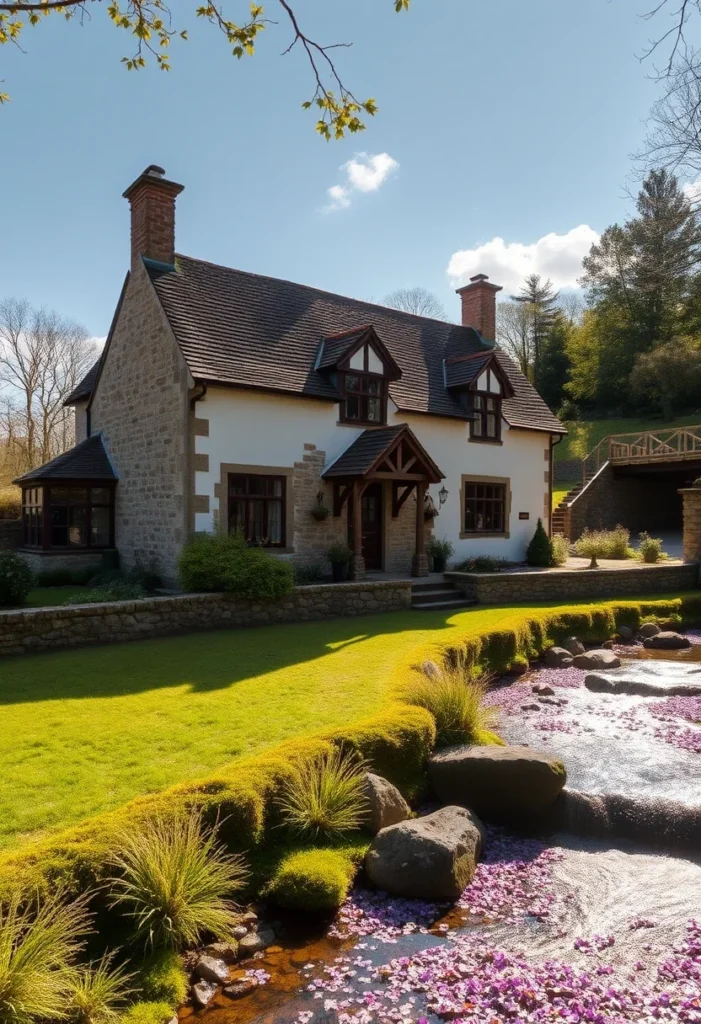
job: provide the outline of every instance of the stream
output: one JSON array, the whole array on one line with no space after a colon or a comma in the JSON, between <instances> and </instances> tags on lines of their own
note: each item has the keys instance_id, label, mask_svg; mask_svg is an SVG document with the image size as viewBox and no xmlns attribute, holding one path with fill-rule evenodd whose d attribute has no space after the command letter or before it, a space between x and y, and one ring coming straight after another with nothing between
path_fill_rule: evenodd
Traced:
<instances>
[{"instance_id":1,"label":"stream","mask_svg":"<svg viewBox=\"0 0 701 1024\"><path fill-rule=\"evenodd\" d=\"M701 642L684 652L649 652L637 647L620 648L623 666L607 675L651 683L663 691L650 697L592 692L584 687L584 670L544 669L500 681L487 699L500 710L498 729L506 740L554 751L567 763L570 816L567 829L546 837L521 836L490 826L485 854L475 878L454 908L391 898L358 885L334 920L322 925L299 921L300 914L278 922L278 944L234 970L233 977L256 977L257 988L237 1000L218 994L206 1010L181 1009L180 1020L206 1018L206 1024L439 1024L444 1021L522 1024L551 1021L596 1024L663 1021L701 1024ZM627 826L645 842L632 842L610 825L622 805ZM553 688L545 702L533 700L535 682ZM687 695L663 695L666 687L681 688Z\"/></svg>"}]
</instances>

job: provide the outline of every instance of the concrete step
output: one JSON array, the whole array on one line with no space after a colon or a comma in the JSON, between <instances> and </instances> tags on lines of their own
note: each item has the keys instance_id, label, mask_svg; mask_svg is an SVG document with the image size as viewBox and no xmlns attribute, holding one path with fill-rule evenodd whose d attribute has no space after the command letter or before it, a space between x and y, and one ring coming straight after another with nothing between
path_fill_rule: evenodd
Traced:
<instances>
[{"instance_id":1,"label":"concrete step","mask_svg":"<svg viewBox=\"0 0 701 1024\"><path fill-rule=\"evenodd\" d=\"M443 579L438 579L434 578L433 580L420 582L417 580L416 582L412 582L412 593L417 592L429 591L438 588L450 588L454 585L452 583Z\"/></svg>"},{"instance_id":2,"label":"concrete step","mask_svg":"<svg viewBox=\"0 0 701 1024\"><path fill-rule=\"evenodd\" d=\"M452 585L439 586L425 587L417 592L417 588L412 588L412 605L419 603L426 604L439 603L448 600L455 599L459 594Z\"/></svg>"},{"instance_id":3,"label":"concrete step","mask_svg":"<svg viewBox=\"0 0 701 1024\"><path fill-rule=\"evenodd\" d=\"M411 606L413 610L435 610L439 611L464 609L477 603L464 597L457 597L450 600L446 600L439 602L428 602L422 601L415 603L413 600Z\"/></svg>"}]
</instances>

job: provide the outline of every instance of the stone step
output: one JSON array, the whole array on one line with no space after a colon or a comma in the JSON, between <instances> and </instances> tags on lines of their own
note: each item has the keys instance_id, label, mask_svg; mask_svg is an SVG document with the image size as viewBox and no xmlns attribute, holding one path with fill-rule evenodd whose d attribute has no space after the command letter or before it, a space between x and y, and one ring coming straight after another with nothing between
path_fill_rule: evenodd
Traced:
<instances>
[{"instance_id":1,"label":"stone step","mask_svg":"<svg viewBox=\"0 0 701 1024\"><path fill-rule=\"evenodd\" d=\"M461 597L451 599L438 602L428 602L422 601L416 602L412 601L412 610L432 610L441 611L454 609L456 610L466 608L476 604L476 601Z\"/></svg>"},{"instance_id":2,"label":"stone step","mask_svg":"<svg viewBox=\"0 0 701 1024\"><path fill-rule=\"evenodd\" d=\"M417 592L429 591L438 588L451 588L454 586L451 582L444 580L435 580L419 582L412 582L412 593Z\"/></svg>"}]
</instances>

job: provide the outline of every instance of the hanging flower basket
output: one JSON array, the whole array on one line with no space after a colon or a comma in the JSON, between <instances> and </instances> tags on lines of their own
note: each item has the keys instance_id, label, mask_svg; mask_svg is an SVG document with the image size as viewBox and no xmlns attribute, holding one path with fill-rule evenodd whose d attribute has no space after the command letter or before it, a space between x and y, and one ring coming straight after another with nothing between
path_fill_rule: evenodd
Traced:
<instances>
[{"instance_id":1,"label":"hanging flower basket","mask_svg":"<svg viewBox=\"0 0 701 1024\"><path fill-rule=\"evenodd\" d=\"M323 500L324 496L322 491L318 492L315 506L311 509L311 516L317 521L324 521L330 514L330 510L324 505Z\"/></svg>"},{"instance_id":2,"label":"hanging flower basket","mask_svg":"<svg viewBox=\"0 0 701 1024\"><path fill-rule=\"evenodd\" d=\"M439 511L429 493L427 494L424 503L424 520L427 522L431 522L439 515Z\"/></svg>"}]
</instances>

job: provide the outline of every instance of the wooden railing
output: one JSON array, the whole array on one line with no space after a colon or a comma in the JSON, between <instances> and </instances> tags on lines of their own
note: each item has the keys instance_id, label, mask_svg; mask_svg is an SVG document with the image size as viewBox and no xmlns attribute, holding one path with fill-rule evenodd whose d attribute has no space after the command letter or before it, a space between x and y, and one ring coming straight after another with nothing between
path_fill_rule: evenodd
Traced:
<instances>
[{"instance_id":1,"label":"wooden railing","mask_svg":"<svg viewBox=\"0 0 701 1024\"><path fill-rule=\"evenodd\" d=\"M687 459L701 459L701 425L689 426L606 436L583 460L583 485L586 485L607 462L618 464L645 463L671 461L683 461Z\"/></svg>"}]
</instances>

